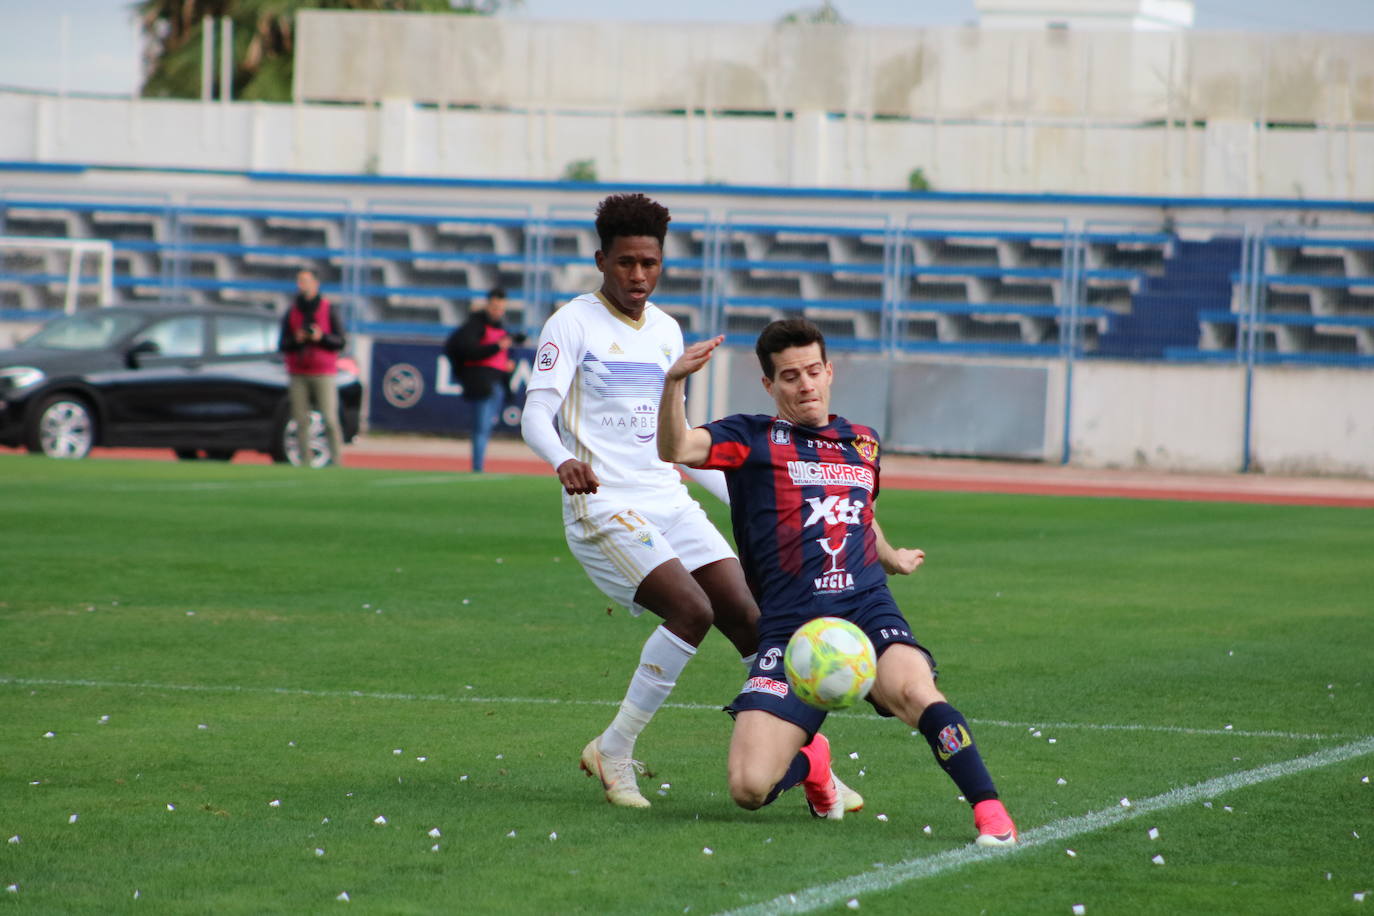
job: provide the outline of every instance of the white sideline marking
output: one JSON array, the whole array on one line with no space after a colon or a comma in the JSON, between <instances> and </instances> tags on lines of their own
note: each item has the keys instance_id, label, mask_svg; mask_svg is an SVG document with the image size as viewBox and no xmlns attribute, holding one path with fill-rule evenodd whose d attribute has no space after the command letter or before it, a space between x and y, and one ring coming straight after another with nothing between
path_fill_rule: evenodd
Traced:
<instances>
[{"instance_id":1,"label":"white sideline marking","mask_svg":"<svg viewBox=\"0 0 1374 916\"><path fill-rule=\"evenodd\" d=\"M620 701L613 700L516 697L497 697L474 695L418 694L348 690L317 690L298 688L231 685L183 685L148 682L128 682L81 679L52 679L9 677L0 676L0 685L75 687L162 690L179 692L268 694L333 699L340 698L414 702L527 704L531 705L571 705L619 708ZM1068 729L1170 733L1210 736L1276 738L1306 741L1341 740L1363 736L1347 734L1310 734L1275 731L1255 731L1191 728L1167 725L1021 722L974 718L968 718L973 725L1011 728ZM677 703L667 702L662 708L719 712L724 704ZM849 712L834 715L854 716L875 722L885 721L870 714Z\"/></svg>"},{"instance_id":2,"label":"white sideline marking","mask_svg":"<svg viewBox=\"0 0 1374 916\"><path fill-rule=\"evenodd\" d=\"M727 912L719 916L761 916L784 913L803 913L844 902L856 895L881 891L976 863L1000 859L1036 847L1096 831L1146 813L1174 808L1254 785L1374 753L1374 736L1300 757L1226 775L1144 799L1133 800L1130 809L1116 805L1079 816L1062 819L1022 832L1017 847L988 849L970 845L923 858L913 859Z\"/></svg>"}]
</instances>

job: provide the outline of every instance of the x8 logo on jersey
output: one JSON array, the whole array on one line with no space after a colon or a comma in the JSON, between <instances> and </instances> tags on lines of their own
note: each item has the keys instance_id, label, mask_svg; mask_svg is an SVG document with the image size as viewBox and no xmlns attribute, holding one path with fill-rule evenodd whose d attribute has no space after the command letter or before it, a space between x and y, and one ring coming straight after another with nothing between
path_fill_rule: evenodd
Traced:
<instances>
[{"instance_id":1,"label":"x8 logo on jersey","mask_svg":"<svg viewBox=\"0 0 1374 916\"><path fill-rule=\"evenodd\" d=\"M865 504L861 499L852 501L847 497L832 496L822 498L808 498L807 502L812 510L803 527L812 525L819 521L824 521L827 525L843 524L858 525L861 520L861 511Z\"/></svg>"}]
</instances>

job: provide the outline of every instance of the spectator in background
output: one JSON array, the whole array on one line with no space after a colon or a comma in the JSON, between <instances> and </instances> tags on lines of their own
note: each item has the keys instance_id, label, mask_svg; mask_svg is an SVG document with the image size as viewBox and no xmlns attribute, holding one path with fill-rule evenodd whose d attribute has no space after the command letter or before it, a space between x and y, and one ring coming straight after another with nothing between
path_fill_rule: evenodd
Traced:
<instances>
[{"instance_id":1,"label":"spectator in background","mask_svg":"<svg viewBox=\"0 0 1374 916\"><path fill-rule=\"evenodd\" d=\"M330 453L326 464L342 465L343 436L339 414L336 376L339 356L345 345L344 328L332 310L329 300L320 295L318 278L311 269L301 269L297 276L297 296L282 320L279 349L284 355L289 378L289 396L291 411L296 425L302 465L310 465L310 413L312 406L321 413L326 430Z\"/></svg>"},{"instance_id":2,"label":"spectator in background","mask_svg":"<svg viewBox=\"0 0 1374 916\"><path fill-rule=\"evenodd\" d=\"M509 351L511 346L521 342L523 335L511 335L502 324L507 304L506 291L499 286L488 291L485 303L472 311L467 321L450 335L445 344L445 351L456 377L461 381L464 397L472 407L473 418L471 467L474 472L483 472L485 453L492 429L500 415L507 397L510 377L514 363Z\"/></svg>"}]
</instances>

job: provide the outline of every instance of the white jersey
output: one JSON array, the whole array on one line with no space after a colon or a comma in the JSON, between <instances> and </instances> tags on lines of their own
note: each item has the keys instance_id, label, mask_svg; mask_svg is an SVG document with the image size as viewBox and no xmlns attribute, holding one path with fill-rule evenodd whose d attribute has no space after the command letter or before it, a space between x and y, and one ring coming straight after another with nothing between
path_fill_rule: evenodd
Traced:
<instances>
[{"instance_id":1,"label":"white jersey","mask_svg":"<svg viewBox=\"0 0 1374 916\"><path fill-rule=\"evenodd\" d=\"M616 309L598 292L577 296L553 313L542 329L527 390L552 389L562 398L559 421L562 444L578 459L590 464L603 489L595 496L563 494L565 523L588 515L590 501L599 502L607 487L615 489L617 498L632 503L663 498L685 488L675 468L658 457L656 439L658 405L667 369L683 353L683 338L676 320L649 302L637 323Z\"/></svg>"}]
</instances>

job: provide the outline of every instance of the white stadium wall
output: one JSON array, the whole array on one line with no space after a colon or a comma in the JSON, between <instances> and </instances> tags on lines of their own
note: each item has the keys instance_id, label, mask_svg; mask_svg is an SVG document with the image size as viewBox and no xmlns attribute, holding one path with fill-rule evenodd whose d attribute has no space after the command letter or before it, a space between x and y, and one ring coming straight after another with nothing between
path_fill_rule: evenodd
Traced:
<instances>
[{"instance_id":1,"label":"white stadium wall","mask_svg":"<svg viewBox=\"0 0 1374 916\"><path fill-rule=\"evenodd\" d=\"M1175 471L1233 471L1242 467L1244 422L1244 372L1234 367L1196 366L1159 366L1111 362L1075 363L1070 429L1071 459L1082 466L1110 468L1146 468Z\"/></svg>"},{"instance_id":2,"label":"white stadium wall","mask_svg":"<svg viewBox=\"0 0 1374 916\"><path fill-rule=\"evenodd\" d=\"M1358 199L1374 197L1374 156L1374 128L1311 128L1259 131L1251 125L1219 122L1200 127L1099 126L848 121L817 112L801 112L789 119L473 111L442 111L392 99L374 107L77 98L0 92L0 160L125 166L507 179L556 179L574 161L592 160L600 181L906 189L909 172L919 167L937 189L1107 194L1246 196Z\"/></svg>"}]
</instances>

